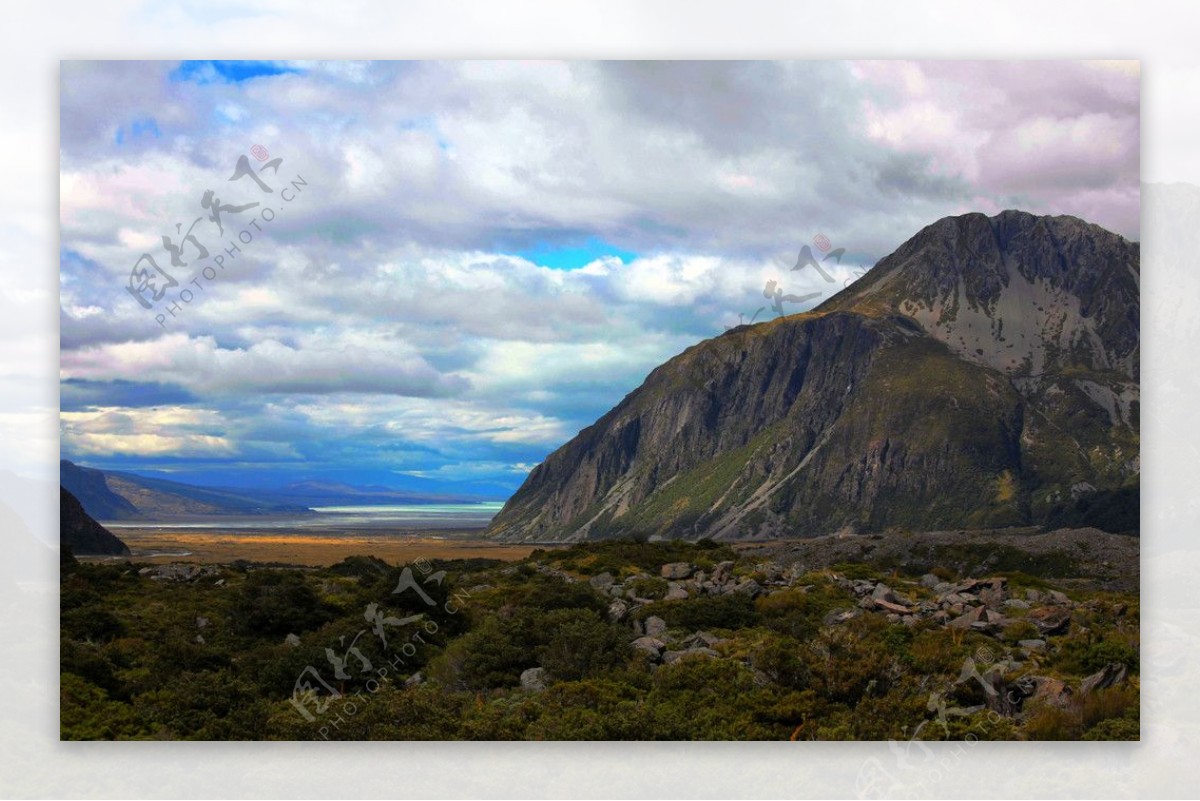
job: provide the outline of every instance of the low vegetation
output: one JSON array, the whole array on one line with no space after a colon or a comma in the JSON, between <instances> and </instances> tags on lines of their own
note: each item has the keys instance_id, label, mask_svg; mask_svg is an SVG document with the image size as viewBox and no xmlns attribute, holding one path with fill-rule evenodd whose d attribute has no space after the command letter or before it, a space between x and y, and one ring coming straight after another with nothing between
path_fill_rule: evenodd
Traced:
<instances>
[{"instance_id":1,"label":"low vegetation","mask_svg":"<svg viewBox=\"0 0 1200 801\"><path fill-rule=\"evenodd\" d=\"M1058 593L1058 579L1073 566L1065 559L1024 559L1004 551L996 565L1022 571L1005 577L1002 623L955 627L939 611L969 591L955 565L975 561L975 553L928 553L947 560L920 579L862 563L808 571L801 565L755 563L723 545L622 541L540 551L514 564L481 559L390 565L371 557L353 557L326 569L281 568L242 563L216 567L83 564L64 558L61 583L61 732L64 739L959 739L1137 739L1139 634L1136 596L1069 585L1070 597Z\"/></svg>"}]
</instances>

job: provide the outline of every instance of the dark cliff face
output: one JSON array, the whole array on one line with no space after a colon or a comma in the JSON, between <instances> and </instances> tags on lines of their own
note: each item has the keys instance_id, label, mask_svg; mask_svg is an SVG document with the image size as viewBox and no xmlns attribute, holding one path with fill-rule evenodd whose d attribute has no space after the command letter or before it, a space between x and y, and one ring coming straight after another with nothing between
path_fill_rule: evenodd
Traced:
<instances>
[{"instance_id":1,"label":"dark cliff face","mask_svg":"<svg viewBox=\"0 0 1200 801\"><path fill-rule=\"evenodd\" d=\"M130 555L129 548L118 538L98 523L87 514L78 500L66 489L60 487L60 541L63 546L69 547L74 554L83 555Z\"/></svg>"},{"instance_id":2,"label":"dark cliff face","mask_svg":"<svg viewBox=\"0 0 1200 801\"><path fill-rule=\"evenodd\" d=\"M129 500L112 491L108 484L106 475L102 471L81 467L67 460L60 460L60 485L72 494L92 517L110 521L139 517L139 511Z\"/></svg>"},{"instance_id":3,"label":"dark cliff face","mask_svg":"<svg viewBox=\"0 0 1200 801\"><path fill-rule=\"evenodd\" d=\"M1136 529L1138 246L1079 220L1009 213L948 218L926 228L854 285L813 312L737 329L697 345L653 371L639 389L537 467L492 524L491 533L503 538L552 541L624 535L728 538L820 535L840 531L1083 523L1116 530Z\"/></svg>"}]
</instances>

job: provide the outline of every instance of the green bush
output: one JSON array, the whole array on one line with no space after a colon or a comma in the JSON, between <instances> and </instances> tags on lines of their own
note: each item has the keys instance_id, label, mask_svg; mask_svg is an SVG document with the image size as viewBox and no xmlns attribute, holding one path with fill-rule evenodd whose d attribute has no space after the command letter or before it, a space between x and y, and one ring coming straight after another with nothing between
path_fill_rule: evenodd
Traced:
<instances>
[{"instance_id":1,"label":"green bush","mask_svg":"<svg viewBox=\"0 0 1200 801\"><path fill-rule=\"evenodd\" d=\"M643 619L654 614L660 617L672 628L680 628L693 631L704 629L725 629L736 630L757 625L758 617L753 600L742 592L717 596L705 596L679 601L660 601L646 606L638 613Z\"/></svg>"},{"instance_id":2,"label":"green bush","mask_svg":"<svg viewBox=\"0 0 1200 801\"><path fill-rule=\"evenodd\" d=\"M625 630L609 624L592 613L576 610L564 610L546 615L544 623L549 633L548 641L539 649L540 663L553 678L571 681L604 674L621 666L629 656L628 637Z\"/></svg>"},{"instance_id":3,"label":"green bush","mask_svg":"<svg viewBox=\"0 0 1200 801\"><path fill-rule=\"evenodd\" d=\"M246 634L277 636L308 631L319 627L333 616L324 608L315 590L301 573L281 570L258 570L247 574L233 607L233 622L238 629Z\"/></svg>"}]
</instances>

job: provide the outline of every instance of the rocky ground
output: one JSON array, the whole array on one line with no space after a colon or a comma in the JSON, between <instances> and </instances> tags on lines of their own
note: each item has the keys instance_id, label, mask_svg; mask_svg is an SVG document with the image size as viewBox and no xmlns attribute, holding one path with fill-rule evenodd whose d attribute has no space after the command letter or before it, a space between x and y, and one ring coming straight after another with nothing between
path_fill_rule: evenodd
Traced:
<instances>
[{"instance_id":1,"label":"rocky ground","mask_svg":"<svg viewBox=\"0 0 1200 801\"><path fill-rule=\"evenodd\" d=\"M1139 560L1140 542L1136 537L1108 533L1092 528L1060 529L1042 533L1036 527L992 530L961 530L881 535L854 535L738 544L733 547L747 558L775 561L784 566L801 565L809 569L825 568L841 563L866 563L884 569L898 569L912 574L914 566L939 564L965 575L981 576L1000 570L1051 576L1065 585L1136 593L1140 580Z\"/></svg>"},{"instance_id":2,"label":"rocky ground","mask_svg":"<svg viewBox=\"0 0 1200 801\"><path fill-rule=\"evenodd\" d=\"M1027 531L939 532L886 538L858 536L737 545L740 559L720 562L707 571L689 562L663 563L657 577L643 572L619 579L607 571L584 579L549 564L535 562L537 571L572 583L586 580L594 590L610 598L609 621L629 626L631 645L654 665L670 665L683 658L725 658L733 652L733 640L709 632L673 629L660 617L646 614L656 603L741 594L754 599L814 589L813 577L844 592L845 604L826 613L822 625L834 628L863 615L878 615L894 626L976 633L994 639L996 648L981 647L963 666L964 675L985 689L985 704L959 711L966 715L985 708L1009 717L1019 717L1026 700L1065 709L1096 691L1125 683L1129 666L1115 662L1073 683L1052 675L1038 675L1037 667L1056 650L1076 618L1091 619L1098 614L1121 618L1129 612L1128 604L1090 597L1077 602L1060 589L1026 587L1011 591L1008 577L988 572L1000 563L1027 560L1030 569L1064 573L1054 583L1081 591L1136 592L1138 580L1138 539L1088 529L1063 529L1045 533ZM930 572L914 580L894 570L889 580L849 577L835 567L863 568L866 561L910 569L933 553L961 555L957 575L984 574L949 582ZM543 689L544 670L532 667L520 677L525 690ZM666 583L653 597L643 597L648 582Z\"/></svg>"}]
</instances>

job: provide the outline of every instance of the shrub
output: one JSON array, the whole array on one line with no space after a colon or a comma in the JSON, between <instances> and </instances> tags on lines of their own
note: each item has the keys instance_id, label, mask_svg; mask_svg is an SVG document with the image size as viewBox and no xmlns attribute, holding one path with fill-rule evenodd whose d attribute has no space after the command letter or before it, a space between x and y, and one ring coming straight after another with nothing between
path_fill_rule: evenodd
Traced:
<instances>
[{"instance_id":1,"label":"shrub","mask_svg":"<svg viewBox=\"0 0 1200 801\"><path fill-rule=\"evenodd\" d=\"M662 601L647 605L638 613L642 618L653 615L663 618L670 627L692 630L709 629L739 629L754 626L758 619L753 600L747 595L739 593L710 597L706 596L679 601Z\"/></svg>"},{"instance_id":2,"label":"shrub","mask_svg":"<svg viewBox=\"0 0 1200 801\"><path fill-rule=\"evenodd\" d=\"M625 630L606 623L591 613L573 610L565 610L546 616L545 624L549 632L548 642L539 649L540 663L553 678L561 680L577 680L606 673L621 666L629 656L629 647L626 642Z\"/></svg>"},{"instance_id":3,"label":"shrub","mask_svg":"<svg viewBox=\"0 0 1200 801\"><path fill-rule=\"evenodd\" d=\"M278 636L315 629L333 617L323 606L314 588L309 584L305 575L292 571L260 570L249 573L234 603L233 622L238 629L247 634Z\"/></svg>"}]
</instances>

